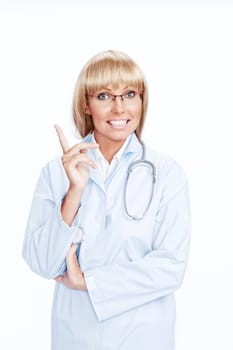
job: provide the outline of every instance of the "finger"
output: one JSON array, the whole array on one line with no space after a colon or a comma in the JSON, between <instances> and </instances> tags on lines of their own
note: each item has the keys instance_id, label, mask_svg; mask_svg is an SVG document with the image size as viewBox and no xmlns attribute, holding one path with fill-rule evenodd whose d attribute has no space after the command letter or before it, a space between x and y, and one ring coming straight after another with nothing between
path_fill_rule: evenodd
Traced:
<instances>
[{"instance_id":1,"label":"finger","mask_svg":"<svg viewBox=\"0 0 233 350\"><path fill-rule=\"evenodd\" d=\"M99 147L100 146L96 143L92 143L88 142L89 143L79 143L70 148L68 152L67 151L67 155L70 155L78 153L76 152L84 153L89 149L94 149Z\"/></svg>"},{"instance_id":2,"label":"finger","mask_svg":"<svg viewBox=\"0 0 233 350\"><path fill-rule=\"evenodd\" d=\"M63 165L70 169L75 168L80 162L80 164L83 163L87 165L92 167L92 168L96 169L97 167L96 163L91 159L85 155L77 154L75 154L70 157L71 156L66 156L66 155L62 157L62 161Z\"/></svg>"},{"instance_id":3,"label":"finger","mask_svg":"<svg viewBox=\"0 0 233 350\"><path fill-rule=\"evenodd\" d=\"M69 144L61 128L56 124L54 126L58 136L61 147L62 147L63 153L67 152L69 149Z\"/></svg>"}]
</instances>

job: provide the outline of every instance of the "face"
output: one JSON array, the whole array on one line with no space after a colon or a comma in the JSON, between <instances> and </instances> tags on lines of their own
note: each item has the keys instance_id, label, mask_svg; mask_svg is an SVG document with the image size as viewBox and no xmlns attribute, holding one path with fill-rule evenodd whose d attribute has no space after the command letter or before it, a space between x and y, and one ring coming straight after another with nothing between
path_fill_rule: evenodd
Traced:
<instances>
[{"instance_id":1,"label":"face","mask_svg":"<svg viewBox=\"0 0 233 350\"><path fill-rule=\"evenodd\" d=\"M140 122L142 111L142 99L137 92L135 96L131 93L136 91L133 87L122 86L117 89L113 89L109 86L97 92L88 98L88 104L86 107L86 113L92 116L94 127L94 133L96 141L100 144L112 142L123 143L130 134L135 131ZM119 96L114 98L114 100L106 98L106 94L119 95L124 95L123 99Z\"/></svg>"}]
</instances>

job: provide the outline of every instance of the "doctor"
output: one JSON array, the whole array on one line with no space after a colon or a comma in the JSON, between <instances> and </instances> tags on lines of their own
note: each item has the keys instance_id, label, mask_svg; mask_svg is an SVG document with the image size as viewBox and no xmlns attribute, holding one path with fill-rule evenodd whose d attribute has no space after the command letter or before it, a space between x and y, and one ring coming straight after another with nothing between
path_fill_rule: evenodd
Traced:
<instances>
[{"instance_id":1,"label":"doctor","mask_svg":"<svg viewBox=\"0 0 233 350\"><path fill-rule=\"evenodd\" d=\"M128 168L133 162L142 159L143 149L140 139L146 115L148 94L147 87L142 71L134 61L124 53L116 51L105 51L90 59L80 73L75 90L73 104L73 117L78 130L83 138L82 142L70 147L60 127L55 126L63 151L62 157L51 161L42 169L34 194L24 241L23 256L32 271L46 278L56 280L52 313L52 350L141 350L141 348L159 350L174 350L175 301L174 292L181 285L186 267L190 233L190 218L187 179L180 165L171 158L145 148L145 159L153 164L156 173L155 186L151 186L151 173L146 166L138 167L126 185ZM129 212L137 216L133 219L128 214L125 207L125 200Z\"/></svg>"}]
</instances>

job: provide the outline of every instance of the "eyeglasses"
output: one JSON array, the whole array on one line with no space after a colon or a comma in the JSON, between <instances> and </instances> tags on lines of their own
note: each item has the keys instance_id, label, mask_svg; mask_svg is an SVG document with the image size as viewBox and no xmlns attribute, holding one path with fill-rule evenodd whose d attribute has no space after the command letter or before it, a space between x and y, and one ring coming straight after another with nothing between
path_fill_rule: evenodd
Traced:
<instances>
[{"instance_id":1,"label":"eyeglasses","mask_svg":"<svg viewBox=\"0 0 233 350\"><path fill-rule=\"evenodd\" d=\"M122 94L119 94L117 95L106 92L102 92L95 94L90 94L87 96L94 98L96 102L100 103L101 104L108 104L115 100L118 97L122 98L121 99L121 101L123 101L126 103L132 103L138 95L143 95L143 92L138 92L131 90L128 91Z\"/></svg>"}]
</instances>

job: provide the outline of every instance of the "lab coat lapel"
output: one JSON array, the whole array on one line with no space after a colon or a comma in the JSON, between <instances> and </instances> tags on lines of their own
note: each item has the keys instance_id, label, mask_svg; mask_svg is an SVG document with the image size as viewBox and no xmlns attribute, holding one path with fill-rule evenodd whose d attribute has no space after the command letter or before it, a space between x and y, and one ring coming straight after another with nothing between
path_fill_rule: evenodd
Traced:
<instances>
[{"instance_id":1,"label":"lab coat lapel","mask_svg":"<svg viewBox=\"0 0 233 350\"><path fill-rule=\"evenodd\" d=\"M100 187L100 189L104 191L105 193L105 183L104 185L102 174L97 170L99 169L95 169L91 167L90 168L89 179L95 183L96 185Z\"/></svg>"},{"instance_id":2,"label":"lab coat lapel","mask_svg":"<svg viewBox=\"0 0 233 350\"><path fill-rule=\"evenodd\" d=\"M123 155L123 157L132 153L133 154L139 158L142 151L142 147L135 133L133 133L130 139L125 151ZM96 185L100 187L100 189L106 192L106 188L101 174L98 170L91 167L90 168L90 172L89 176L90 180L94 182ZM92 138L91 134L89 134L84 138L83 142L92 142ZM92 149L88 149L88 153L91 159L95 161L95 157ZM111 175L110 178L112 177Z\"/></svg>"},{"instance_id":3,"label":"lab coat lapel","mask_svg":"<svg viewBox=\"0 0 233 350\"><path fill-rule=\"evenodd\" d=\"M130 138L128 146L126 147L125 154L130 153L134 153L139 155L142 151L142 146L135 133L132 133L131 138Z\"/></svg>"},{"instance_id":4,"label":"lab coat lapel","mask_svg":"<svg viewBox=\"0 0 233 350\"><path fill-rule=\"evenodd\" d=\"M105 192L105 185L104 185L102 177L98 169L95 169L91 167L90 166L89 181L93 181L98 187ZM93 135L89 134L87 136L83 138L82 142L85 143L93 142L92 141L92 136ZM92 149L89 149L87 152L89 157L95 162L95 157Z\"/></svg>"}]
</instances>

